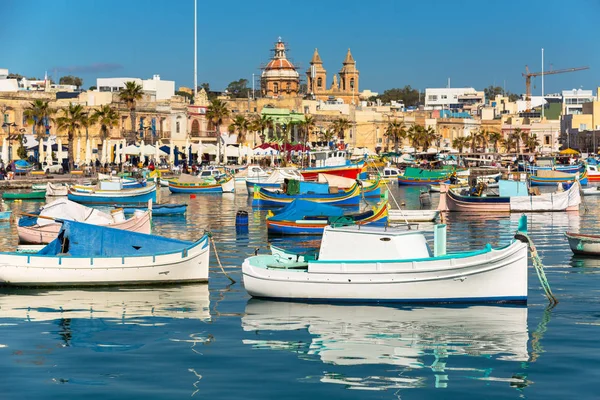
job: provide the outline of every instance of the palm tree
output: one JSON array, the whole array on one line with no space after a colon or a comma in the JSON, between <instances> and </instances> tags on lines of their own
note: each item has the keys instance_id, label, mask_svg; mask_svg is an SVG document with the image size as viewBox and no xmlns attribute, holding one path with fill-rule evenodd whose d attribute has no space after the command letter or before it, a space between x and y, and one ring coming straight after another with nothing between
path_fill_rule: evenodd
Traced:
<instances>
[{"instance_id":1,"label":"palm tree","mask_svg":"<svg viewBox=\"0 0 600 400\"><path fill-rule=\"evenodd\" d=\"M313 129L314 129L316 124L313 116L307 115L306 115L304 121L302 121L301 126L301 127L304 133L304 145L309 139L311 134Z\"/></svg>"},{"instance_id":2,"label":"palm tree","mask_svg":"<svg viewBox=\"0 0 600 400\"><path fill-rule=\"evenodd\" d=\"M340 140L344 140L345 134L345 130L349 129L351 126L351 124L349 120L341 117L333 121L332 128L337 134L337 135Z\"/></svg>"},{"instance_id":3,"label":"palm tree","mask_svg":"<svg viewBox=\"0 0 600 400\"><path fill-rule=\"evenodd\" d=\"M248 131L250 127L250 122L243 115L237 114L232 123L230 124L228 129L231 134L237 132L237 143L242 144L246 143L246 136Z\"/></svg>"},{"instance_id":4,"label":"palm tree","mask_svg":"<svg viewBox=\"0 0 600 400\"><path fill-rule=\"evenodd\" d=\"M423 128L419 125L413 124L415 125L410 126L407 132L407 137L410 141L411 145L415 150L415 152L420 145L422 141L422 132Z\"/></svg>"},{"instance_id":5,"label":"palm tree","mask_svg":"<svg viewBox=\"0 0 600 400\"><path fill-rule=\"evenodd\" d=\"M482 144L484 153L487 152L490 138L491 132L487 130L481 130L478 134L480 143Z\"/></svg>"},{"instance_id":6,"label":"palm tree","mask_svg":"<svg viewBox=\"0 0 600 400\"><path fill-rule=\"evenodd\" d=\"M229 111L227 107L226 103L218 99L213 99L207 109L206 115L208 119L214 124L216 129L218 150L217 162L221 164L221 143L220 126L223 122L223 120L229 116Z\"/></svg>"},{"instance_id":7,"label":"palm tree","mask_svg":"<svg viewBox=\"0 0 600 400\"><path fill-rule=\"evenodd\" d=\"M395 119L389 122L385 133L383 134L389 139L393 139L395 146L394 151L398 152L398 142L405 139L407 135L403 122L402 122Z\"/></svg>"},{"instance_id":8,"label":"palm tree","mask_svg":"<svg viewBox=\"0 0 600 400\"><path fill-rule=\"evenodd\" d=\"M522 130L520 128L516 128L513 132L509 134L509 138L510 140L515 142L516 144L516 152L519 153L521 152L520 146L520 142L522 134Z\"/></svg>"},{"instance_id":9,"label":"palm tree","mask_svg":"<svg viewBox=\"0 0 600 400\"><path fill-rule=\"evenodd\" d=\"M471 142L470 143L470 149L471 153L475 153L476 152L476 148L479 141L479 137L477 133L475 132L474 131L471 135L467 136L467 143Z\"/></svg>"},{"instance_id":10,"label":"palm tree","mask_svg":"<svg viewBox=\"0 0 600 400\"><path fill-rule=\"evenodd\" d=\"M435 131L432 127L422 128L422 142L423 150L426 151L436 139L436 135Z\"/></svg>"},{"instance_id":11,"label":"palm tree","mask_svg":"<svg viewBox=\"0 0 600 400\"><path fill-rule=\"evenodd\" d=\"M526 144L526 145L529 150L529 152L535 152L538 146L539 147L540 146L540 142L537 137L538 136L534 134L534 135L528 137Z\"/></svg>"},{"instance_id":12,"label":"palm tree","mask_svg":"<svg viewBox=\"0 0 600 400\"><path fill-rule=\"evenodd\" d=\"M336 134L336 132L330 129L326 129L328 130L322 131L319 134L319 135L322 141L326 142L328 145L329 147L329 144Z\"/></svg>"},{"instance_id":13,"label":"palm tree","mask_svg":"<svg viewBox=\"0 0 600 400\"><path fill-rule=\"evenodd\" d=\"M268 129L273 129L274 126L272 118L266 115L256 114L252 117L251 130L258 133L260 139L263 144L266 140L266 135L264 131Z\"/></svg>"},{"instance_id":14,"label":"palm tree","mask_svg":"<svg viewBox=\"0 0 600 400\"><path fill-rule=\"evenodd\" d=\"M66 131L68 136L68 154L69 170L73 169L73 150L75 133L85 126L85 121L86 117L83 111L83 106L79 104L70 104L68 108L62 110L62 115L56 119L57 129L59 131Z\"/></svg>"},{"instance_id":15,"label":"palm tree","mask_svg":"<svg viewBox=\"0 0 600 400\"><path fill-rule=\"evenodd\" d=\"M495 154L496 153L498 153L498 143L502 140L502 136L501 134L497 132L492 132L494 133L490 133L489 138L488 138L491 144L492 142L494 149Z\"/></svg>"},{"instance_id":16,"label":"palm tree","mask_svg":"<svg viewBox=\"0 0 600 400\"><path fill-rule=\"evenodd\" d=\"M125 82L125 87L120 90L119 96L121 100L125 102L130 111L131 127L132 132L132 136L135 136L136 129L136 102L142 99L143 91L142 86L133 81L128 81L130 82Z\"/></svg>"},{"instance_id":17,"label":"palm tree","mask_svg":"<svg viewBox=\"0 0 600 400\"><path fill-rule=\"evenodd\" d=\"M119 122L119 116L117 111L113 108L107 104L102 106L99 110L95 110L95 111L88 119L86 125L98 122L101 126L100 132L100 136L101 140L106 140L109 136L110 128L118 126Z\"/></svg>"},{"instance_id":18,"label":"palm tree","mask_svg":"<svg viewBox=\"0 0 600 400\"><path fill-rule=\"evenodd\" d=\"M27 122L35 125L36 136L38 140L42 139L46 133L46 125L48 125L52 117L57 111L49 106L50 101L43 101L45 100L36 99L24 110L23 114L27 118Z\"/></svg>"},{"instance_id":19,"label":"palm tree","mask_svg":"<svg viewBox=\"0 0 600 400\"><path fill-rule=\"evenodd\" d=\"M453 148L459 150L459 153L463 153L464 147L466 146L467 142L467 138L463 137L458 137L454 139L452 143Z\"/></svg>"},{"instance_id":20,"label":"palm tree","mask_svg":"<svg viewBox=\"0 0 600 400\"><path fill-rule=\"evenodd\" d=\"M530 131L522 131L520 134L520 138L523 144L523 148L525 149L526 147L528 148L527 144L529 140ZM529 149L527 150L532 150L530 149Z\"/></svg>"}]
</instances>

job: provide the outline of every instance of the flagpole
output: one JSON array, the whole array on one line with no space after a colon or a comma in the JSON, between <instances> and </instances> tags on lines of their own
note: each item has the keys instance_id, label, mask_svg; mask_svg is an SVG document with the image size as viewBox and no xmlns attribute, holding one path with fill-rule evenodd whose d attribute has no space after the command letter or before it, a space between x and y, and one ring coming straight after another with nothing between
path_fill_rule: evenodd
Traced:
<instances>
[{"instance_id":1,"label":"flagpole","mask_svg":"<svg viewBox=\"0 0 600 400\"><path fill-rule=\"evenodd\" d=\"M197 88L197 33L197 0L194 0L194 96L196 97L198 93Z\"/></svg>"}]
</instances>

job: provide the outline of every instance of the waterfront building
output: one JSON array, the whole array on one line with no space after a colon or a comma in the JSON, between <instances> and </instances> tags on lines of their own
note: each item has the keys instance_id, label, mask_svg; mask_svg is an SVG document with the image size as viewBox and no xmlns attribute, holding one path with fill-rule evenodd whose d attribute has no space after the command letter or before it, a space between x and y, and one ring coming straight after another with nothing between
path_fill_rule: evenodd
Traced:
<instances>
[{"instance_id":1,"label":"waterfront building","mask_svg":"<svg viewBox=\"0 0 600 400\"><path fill-rule=\"evenodd\" d=\"M461 109L467 104L470 110L474 104L484 103L485 99L482 92L478 92L473 88L427 88L425 91L425 110L457 109ZM462 97L462 104L459 100L459 96ZM474 103L471 101L477 101L480 103Z\"/></svg>"},{"instance_id":2,"label":"waterfront building","mask_svg":"<svg viewBox=\"0 0 600 400\"><path fill-rule=\"evenodd\" d=\"M118 92L125 87L126 82L132 81L142 86L144 92L152 96L156 100L168 100L175 95L175 82L173 81L161 80L160 75L156 74L150 79L143 80L139 78L129 78L125 77L115 78L98 78L96 84L98 92Z\"/></svg>"},{"instance_id":3,"label":"waterfront building","mask_svg":"<svg viewBox=\"0 0 600 400\"><path fill-rule=\"evenodd\" d=\"M595 100L592 90L574 89L570 90L566 90L562 91L563 105L562 115L583 114L583 105L594 100Z\"/></svg>"}]
</instances>

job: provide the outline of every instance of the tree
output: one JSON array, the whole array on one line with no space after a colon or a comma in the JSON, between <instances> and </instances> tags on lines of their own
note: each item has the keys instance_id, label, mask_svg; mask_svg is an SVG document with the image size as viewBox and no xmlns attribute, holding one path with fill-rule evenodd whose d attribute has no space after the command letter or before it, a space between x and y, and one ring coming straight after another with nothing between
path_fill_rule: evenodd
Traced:
<instances>
[{"instance_id":1,"label":"tree","mask_svg":"<svg viewBox=\"0 0 600 400\"><path fill-rule=\"evenodd\" d=\"M493 145L495 154L496 153L498 153L498 145L501 140L502 140L502 136L501 134L497 132L492 132L494 133L490 133L489 138L490 143Z\"/></svg>"},{"instance_id":2,"label":"tree","mask_svg":"<svg viewBox=\"0 0 600 400\"><path fill-rule=\"evenodd\" d=\"M414 124L409 127L409 128L407 132L407 137L410 142L412 147L416 150L421 145L423 136L422 131L423 131L423 127L419 125L415 124Z\"/></svg>"},{"instance_id":3,"label":"tree","mask_svg":"<svg viewBox=\"0 0 600 400\"><path fill-rule=\"evenodd\" d=\"M207 109L206 116L208 120L214 124L216 129L218 150L217 153L217 162L221 164L221 142L222 138L220 132L220 127L223 122L223 120L229 116L229 111L226 104L222 101L218 99L212 100Z\"/></svg>"},{"instance_id":4,"label":"tree","mask_svg":"<svg viewBox=\"0 0 600 400\"><path fill-rule=\"evenodd\" d=\"M436 138L436 134L434 129L432 127L422 128L422 137L421 141L423 148L424 151L427 151Z\"/></svg>"},{"instance_id":5,"label":"tree","mask_svg":"<svg viewBox=\"0 0 600 400\"><path fill-rule=\"evenodd\" d=\"M231 134L237 132L237 143L242 144L246 143L246 136L248 131L250 127L250 123L243 115L239 114L235 116L235 117L232 123L230 124L228 129Z\"/></svg>"},{"instance_id":6,"label":"tree","mask_svg":"<svg viewBox=\"0 0 600 400\"><path fill-rule=\"evenodd\" d=\"M327 143L328 146L330 146L330 143L335 136L336 134L336 132L330 129L326 129L328 130L322 131L319 134L319 135L322 141Z\"/></svg>"},{"instance_id":7,"label":"tree","mask_svg":"<svg viewBox=\"0 0 600 400\"><path fill-rule=\"evenodd\" d=\"M540 142L535 134L527 138L526 146L528 147L530 153L531 152L535 152L538 146L539 147L540 146Z\"/></svg>"},{"instance_id":8,"label":"tree","mask_svg":"<svg viewBox=\"0 0 600 400\"><path fill-rule=\"evenodd\" d=\"M496 86L492 86L492 85L484 89L485 98L489 100L489 101L493 101L495 99L496 95L500 95L504 94L504 91L502 87Z\"/></svg>"},{"instance_id":9,"label":"tree","mask_svg":"<svg viewBox=\"0 0 600 400\"><path fill-rule=\"evenodd\" d=\"M107 104L106 104L92 114L92 123L97 121L101 126L100 135L102 140L109 138L110 128L113 127L118 126L119 122L119 116L118 112Z\"/></svg>"},{"instance_id":10,"label":"tree","mask_svg":"<svg viewBox=\"0 0 600 400\"><path fill-rule=\"evenodd\" d=\"M464 147L467 145L468 141L466 137L458 137L454 139L452 143L453 148L457 149L460 152L458 153L463 153Z\"/></svg>"},{"instance_id":11,"label":"tree","mask_svg":"<svg viewBox=\"0 0 600 400\"><path fill-rule=\"evenodd\" d=\"M302 121L300 126L304 134L304 141L303 139L304 145L309 140L311 132L315 128L316 124L313 116L307 115L306 114L304 121Z\"/></svg>"},{"instance_id":12,"label":"tree","mask_svg":"<svg viewBox=\"0 0 600 400\"><path fill-rule=\"evenodd\" d=\"M238 80L230 82L226 90L232 97L237 98L248 98L251 93L252 89L248 87L248 80L242 78Z\"/></svg>"},{"instance_id":13,"label":"tree","mask_svg":"<svg viewBox=\"0 0 600 400\"><path fill-rule=\"evenodd\" d=\"M36 99L25 109L23 113L26 118L28 123L35 124L36 136L38 140L42 139L46 133L47 127L52 119L52 117L57 111L49 106L49 101L47 101Z\"/></svg>"},{"instance_id":14,"label":"tree","mask_svg":"<svg viewBox=\"0 0 600 400\"><path fill-rule=\"evenodd\" d=\"M94 86L90 86L88 90L91 91L97 90L97 86L93 85Z\"/></svg>"},{"instance_id":15,"label":"tree","mask_svg":"<svg viewBox=\"0 0 600 400\"><path fill-rule=\"evenodd\" d=\"M125 87L120 91L119 96L121 100L125 102L127 106L130 111L131 124L131 128L132 136L135 136L136 129L136 117L135 113L136 109L136 102L142 99L143 91L142 86L133 81L125 82Z\"/></svg>"},{"instance_id":16,"label":"tree","mask_svg":"<svg viewBox=\"0 0 600 400\"><path fill-rule=\"evenodd\" d=\"M519 153L521 152L520 145L520 141L522 133L522 131L520 128L516 128L514 131L509 134L509 140L514 143L516 144L516 152Z\"/></svg>"},{"instance_id":17,"label":"tree","mask_svg":"<svg viewBox=\"0 0 600 400\"><path fill-rule=\"evenodd\" d=\"M383 94L375 97L385 104L389 103L393 100L394 101L403 101L405 106L416 106L419 104L420 94L418 90L412 88L409 84L403 88L394 88L385 90Z\"/></svg>"},{"instance_id":18,"label":"tree","mask_svg":"<svg viewBox=\"0 0 600 400\"><path fill-rule=\"evenodd\" d=\"M251 130L258 133L260 139L262 144L266 142L266 137L265 130L273 129L274 126L272 118L266 115L255 114L252 119L251 126Z\"/></svg>"},{"instance_id":19,"label":"tree","mask_svg":"<svg viewBox=\"0 0 600 400\"><path fill-rule=\"evenodd\" d=\"M59 84L64 85L73 85L77 87L78 88L82 86L83 84L83 80L79 77L78 77L70 75L66 76L62 76L59 80Z\"/></svg>"},{"instance_id":20,"label":"tree","mask_svg":"<svg viewBox=\"0 0 600 400\"><path fill-rule=\"evenodd\" d=\"M486 130L481 130L478 132L479 140L483 148L483 153L487 152L489 143L490 136L490 132Z\"/></svg>"},{"instance_id":21,"label":"tree","mask_svg":"<svg viewBox=\"0 0 600 400\"><path fill-rule=\"evenodd\" d=\"M392 139L394 142L395 148L394 146L394 151L398 151L398 142L405 139L407 135L403 122L402 122L395 119L389 122L384 134L388 139Z\"/></svg>"},{"instance_id":22,"label":"tree","mask_svg":"<svg viewBox=\"0 0 600 400\"><path fill-rule=\"evenodd\" d=\"M332 124L332 128L337 134L339 139L344 140L345 136L345 130L350 129L351 125L350 121L345 118L341 117L336 119L335 119Z\"/></svg>"},{"instance_id":23,"label":"tree","mask_svg":"<svg viewBox=\"0 0 600 400\"><path fill-rule=\"evenodd\" d=\"M67 109L62 109L62 115L56 119L57 127L57 131L66 131L68 136L68 156L69 170L73 169L73 153L75 133L85 126L85 118L83 106L79 104L70 104Z\"/></svg>"}]
</instances>

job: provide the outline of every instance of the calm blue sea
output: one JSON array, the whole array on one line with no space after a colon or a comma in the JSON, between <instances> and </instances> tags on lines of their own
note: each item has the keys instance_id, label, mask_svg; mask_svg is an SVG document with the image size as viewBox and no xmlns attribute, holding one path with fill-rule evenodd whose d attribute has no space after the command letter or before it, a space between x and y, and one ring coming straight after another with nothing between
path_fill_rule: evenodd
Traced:
<instances>
[{"instance_id":1,"label":"calm blue sea","mask_svg":"<svg viewBox=\"0 0 600 400\"><path fill-rule=\"evenodd\" d=\"M0 290L0 399L168 399L183 398L218 399L537 399L600 398L600 345L600 259L574 258L563 235L565 231L597 232L599 217L598 199L586 198L587 214L544 213L529 216L530 231L546 267L548 278L560 304L549 310L533 268L529 275L529 304L525 307L475 306L449 307L399 307L319 305L251 300L242 287L240 265L257 247L265 253L269 241L264 222L264 211L252 211L243 187L239 195L172 196L162 189L163 202L190 202L187 216L155 218L154 233L185 239L196 239L207 228L213 232L221 260L237 283L231 284L219 269L213 254L209 285L87 290ZM519 215L450 215L447 221L450 250L466 250L508 242L516 229ZM393 188L393 194L410 209L418 206L419 188ZM18 241L14 226L0 224L0 250L12 250ZM318 239L270 238L283 246L318 246ZM250 210L250 225L246 231L235 231L235 212L240 209ZM39 202L8 203L15 210L31 211L40 206Z\"/></svg>"}]
</instances>

